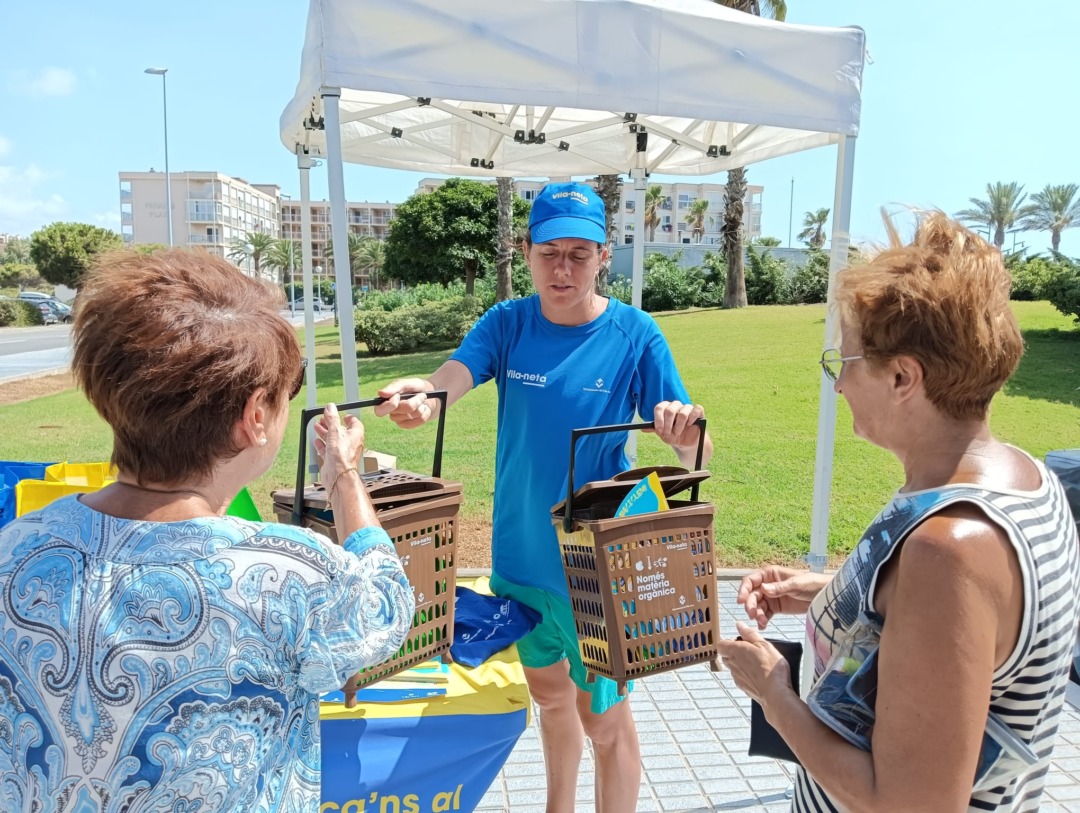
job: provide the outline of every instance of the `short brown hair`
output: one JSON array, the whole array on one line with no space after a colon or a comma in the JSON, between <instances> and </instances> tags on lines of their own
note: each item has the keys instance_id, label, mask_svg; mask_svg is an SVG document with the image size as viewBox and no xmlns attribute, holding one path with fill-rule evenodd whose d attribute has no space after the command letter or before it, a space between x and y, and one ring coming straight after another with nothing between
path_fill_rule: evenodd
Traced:
<instances>
[{"instance_id":1,"label":"short brown hair","mask_svg":"<svg viewBox=\"0 0 1080 813\"><path fill-rule=\"evenodd\" d=\"M74 347L72 366L77 383L114 433L113 464L137 481L172 484L208 477L217 463L240 453L233 440L233 429L253 391L264 387L272 404L280 407L300 373L301 355L296 335L280 314L285 296L273 285L244 276L234 265L205 251L172 249L143 254L128 250L101 255L88 274L76 304L73 329Z\"/></svg>"},{"instance_id":2,"label":"short brown hair","mask_svg":"<svg viewBox=\"0 0 1080 813\"><path fill-rule=\"evenodd\" d=\"M844 270L837 278L836 298L843 320L858 327L862 355L873 363L905 355L914 356L923 367L926 397L946 416L960 420L985 419L992 398L1016 368L1023 351L1022 335L1009 305L1010 278L998 250L938 210L922 214L914 238L905 246L888 217L889 246L866 263Z\"/></svg>"}]
</instances>

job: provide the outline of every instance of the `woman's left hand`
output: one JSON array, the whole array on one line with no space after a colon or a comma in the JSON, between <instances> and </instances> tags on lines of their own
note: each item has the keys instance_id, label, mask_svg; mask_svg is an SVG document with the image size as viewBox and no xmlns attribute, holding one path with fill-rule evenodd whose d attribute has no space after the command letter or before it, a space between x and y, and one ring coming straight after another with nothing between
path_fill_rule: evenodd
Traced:
<instances>
[{"instance_id":1,"label":"woman's left hand","mask_svg":"<svg viewBox=\"0 0 1080 813\"><path fill-rule=\"evenodd\" d=\"M777 649L764 639L755 627L738 622L736 626L742 640L721 640L718 647L723 665L729 670L737 686L754 700L764 706L769 695L777 691L792 691L790 670L787 662Z\"/></svg>"},{"instance_id":2,"label":"woman's left hand","mask_svg":"<svg viewBox=\"0 0 1080 813\"><path fill-rule=\"evenodd\" d=\"M701 430L693 424L704 415L704 409L701 405L685 404L678 401L663 401L654 406L654 428L642 431L656 434L660 439L669 445L678 449L696 448Z\"/></svg>"}]
</instances>

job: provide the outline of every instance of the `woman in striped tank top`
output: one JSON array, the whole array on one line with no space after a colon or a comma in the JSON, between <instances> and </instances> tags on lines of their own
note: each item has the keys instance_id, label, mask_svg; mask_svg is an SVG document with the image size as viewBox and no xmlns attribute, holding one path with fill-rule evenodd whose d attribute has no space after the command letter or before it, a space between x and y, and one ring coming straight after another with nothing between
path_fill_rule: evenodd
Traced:
<instances>
[{"instance_id":1,"label":"woman in striped tank top","mask_svg":"<svg viewBox=\"0 0 1080 813\"><path fill-rule=\"evenodd\" d=\"M842 345L823 355L822 366L850 407L856 434L896 455L906 479L834 578L773 566L744 578L739 599L760 630L775 613L807 613L807 642L814 659L813 687L805 702L792 691L786 662L756 629L740 624L741 642L723 642L721 652L737 684L757 701L801 762L793 805L794 811L1037 811L1060 717L1080 615L1080 557L1076 529L1061 487L1052 473L1023 451L995 440L988 427L988 405L1018 364L1023 342L1008 302L1010 279L997 250L938 211L922 217L912 242L904 246L890 223L890 246L867 264L844 271L837 279Z\"/></svg>"}]
</instances>

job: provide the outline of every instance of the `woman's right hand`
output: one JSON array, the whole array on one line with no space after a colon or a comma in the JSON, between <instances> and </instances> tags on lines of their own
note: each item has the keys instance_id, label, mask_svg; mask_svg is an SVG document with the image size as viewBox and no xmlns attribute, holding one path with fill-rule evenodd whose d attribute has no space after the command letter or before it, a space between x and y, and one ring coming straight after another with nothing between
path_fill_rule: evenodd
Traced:
<instances>
[{"instance_id":1,"label":"woman's right hand","mask_svg":"<svg viewBox=\"0 0 1080 813\"><path fill-rule=\"evenodd\" d=\"M750 573L742 579L739 588L737 602L743 605L749 619L757 623L759 629L764 630L774 614L801 614L806 612L814 598L831 580L831 576L808 571L778 566L770 566Z\"/></svg>"},{"instance_id":2,"label":"woman's right hand","mask_svg":"<svg viewBox=\"0 0 1080 813\"><path fill-rule=\"evenodd\" d=\"M429 401L424 394L435 389L429 380L418 378L405 378L395 380L378 391L379 396L387 401L374 407L374 414L379 417L388 416L401 428L409 429L421 426L437 414L439 401ZM401 393L417 393L411 397L403 399Z\"/></svg>"},{"instance_id":3,"label":"woman's right hand","mask_svg":"<svg viewBox=\"0 0 1080 813\"><path fill-rule=\"evenodd\" d=\"M314 424L316 436L315 447L320 460L320 474L321 482L329 486L344 472L351 468L359 471L359 465L364 449L365 430L360 420L352 415L340 416L335 404L328 403L323 414Z\"/></svg>"}]
</instances>

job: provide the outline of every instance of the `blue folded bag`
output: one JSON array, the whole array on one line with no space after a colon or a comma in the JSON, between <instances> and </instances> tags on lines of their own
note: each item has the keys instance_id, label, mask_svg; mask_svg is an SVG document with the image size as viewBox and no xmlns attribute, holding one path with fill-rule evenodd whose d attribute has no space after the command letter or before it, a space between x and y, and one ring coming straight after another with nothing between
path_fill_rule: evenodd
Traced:
<instances>
[{"instance_id":1,"label":"blue folded bag","mask_svg":"<svg viewBox=\"0 0 1080 813\"><path fill-rule=\"evenodd\" d=\"M456 587L455 600L454 634L450 652L453 662L469 667L478 666L494 654L504 649L529 633L541 620L540 614L531 608L512 599L483 595L460 585Z\"/></svg>"}]
</instances>

